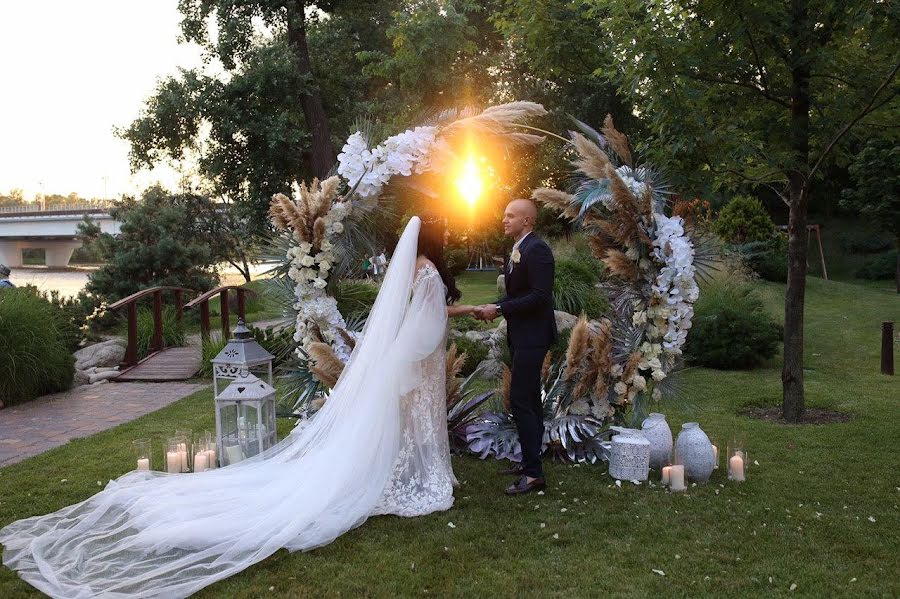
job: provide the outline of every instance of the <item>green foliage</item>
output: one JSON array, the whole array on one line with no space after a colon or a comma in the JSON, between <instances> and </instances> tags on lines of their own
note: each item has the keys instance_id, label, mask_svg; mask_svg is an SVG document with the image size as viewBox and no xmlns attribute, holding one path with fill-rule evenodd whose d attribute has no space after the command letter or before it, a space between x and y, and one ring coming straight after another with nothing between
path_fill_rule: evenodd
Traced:
<instances>
[{"instance_id":1,"label":"green foliage","mask_svg":"<svg viewBox=\"0 0 900 599\"><path fill-rule=\"evenodd\" d=\"M781 326L774 321L764 309L762 301L748 284L728 279L713 281L702 290L699 299L694 305L693 325L685 347L685 354L691 362L703 366L720 369L745 369L757 367L777 353L782 334Z\"/></svg>"},{"instance_id":2,"label":"green foliage","mask_svg":"<svg viewBox=\"0 0 900 599\"><path fill-rule=\"evenodd\" d=\"M450 247L445 249L444 256L446 263L451 275L456 277L463 273L468 266L469 260L469 253L465 248L459 247Z\"/></svg>"},{"instance_id":3,"label":"green foliage","mask_svg":"<svg viewBox=\"0 0 900 599\"><path fill-rule=\"evenodd\" d=\"M573 259L556 260L555 276L553 291L555 309L576 315L585 314L591 319L597 318L603 314L609 306L605 297L597 287L599 280L599 270L592 267L591 263L583 260Z\"/></svg>"},{"instance_id":4,"label":"green foliage","mask_svg":"<svg viewBox=\"0 0 900 599\"><path fill-rule=\"evenodd\" d=\"M466 376L472 374L480 363L488 357L488 349L486 344L479 341L472 341L464 336L460 336L452 340L450 343L455 343L459 353L466 353L466 358L461 370L461 375Z\"/></svg>"},{"instance_id":5,"label":"green foliage","mask_svg":"<svg viewBox=\"0 0 900 599\"><path fill-rule=\"evenodd\" d=\"M177 321L177 314L174 307L167 305L162 309L162 334L164 347L177 347L186 345L186 338L182 324ZM138 359L142 359L150 354L154 328L153 312L149 308L143 307L138 310L137 333L137 345Z\"/></svg>"},{"instance_id":6,"label":"green foliage","mask_svg":"<svg viewBox=\"0 0 900 599\"><path fill-rule=\"evenodd\" d=\"M715 232L726 242L741 244L751 242L759 242L769 240L774 232L774 223L759 199L747 196L735 196L720 213L714 225Z\"/></svg>"},{"instance_id":7,"label":"green foliage","mask_svg":"<svg viewBox=\"0 0 900 599\"><path fill-rule=\"evenodd\" d=\"M201 349L201 367L198 376L205 378L212 378L213 374L213 366L211 362L224 348L229 341L220 334L211 334L209 338L202 340Z\"/></svg>"},{"instance_id":8,"label":"green foliage","mask_svg":"<svg viewBox=\"0 0 900 599\"><path fill-rule=\"evenodd\" d=\"M113 216L122 222L119 236L102 235L99 239L107 264L92 273L86 290L109 301L115 301L143 289L156 286L179 286L200 291L211 289L218 280L214 265L223 257L217 252L216 230L207 219L216 209L206 197L189 194L170 194L158 186L149 189L143 194L142 201L127 200L112 210Z\"/></svg>"},{"instance_id":9,"label":"green foliage","mask_svg":"<svg viewBox=\"0 0 900 599\"><path fill-rule=\"evenodd\" d=\"M368 316L377 296L379 288L378 284L369 281L348 279L338 282L334 289L334 294L339 310L345 319L364 318Z\"/></svg>"},{"instance_id":10,"label":"green foliage","mask_svg":"<svg viewBox=\"0 0 900 599\"><path fill-rule=\"evenodd\" d=\"M864 232L854 232L842 234L839 239L841 249L846 252L857 254L870 254L882 252L890 249L894 244L894 240L887 236L874 234L870 231Z\"/></svg>"},{"instance_id":11,"label":"green foliage","mask_svg":"<svg viewBox=\"0 0 900 599\"><path fill-rule=\"evenodd\" d=\"M70 348L71 340L66 337L72 332L64 313L48 301L26 289L2 289L0 293L0 362L3 366L3 374L0 378L0 403L8 406L28 401L42 395L68 389L72 383L75 361Z\"/></svg>"},{"instance_id":12,"label":"green foliage","mask_svg":"<svg viewBox=\"0 0 900 599\"><path fill-rule=\"evenodd\" d=\"M863 149L849 167L850 175L854 185L842 192L841 207L857 211L875 226L891 234L896 238L900 238L900 180L900 145L897 140L885 137L869 139Z\"/></svg>"},{"instance_id":13,"label":"green foliage","mask_svg":"<svg viewBox=\"0 0 900 599\"><path fill-rule=\"evenodd\" d=\"M861 267L855 273L858 278L873 280L886 280L895 278L896 274L898 255L898 250L893 250L879 256L871 258Z\"/></svg>"},{"instance_id":14,"label":"green foliage","mask_svg":"<svg viewBox=\"0 0 900 599\"><path fill-rule=\"evenodd\" d=\"M783 233L777 233L772 237L765 241L744 244L737 249L745 257L747 264L757 275L764 280L783 283L787 281L788 265L788 236Z\"/></svg>"}]
</instances>

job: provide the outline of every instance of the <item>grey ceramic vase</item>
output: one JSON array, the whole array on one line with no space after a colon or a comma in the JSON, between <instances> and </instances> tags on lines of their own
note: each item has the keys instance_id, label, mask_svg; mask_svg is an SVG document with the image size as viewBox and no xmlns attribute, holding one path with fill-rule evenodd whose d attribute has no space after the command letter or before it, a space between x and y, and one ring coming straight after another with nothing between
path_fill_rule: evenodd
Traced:
<instances>
[{"instance_id":1,"label":"grey ceramic vase","mask_svg":"<svg viewBox=\"0 0 900 599\"><path fill-rule=\"evenodd\" d=\"M663 414L659 413L652 413L642 422L642 431L649 442L651 447L650 456L650 468L659 469L665 466L670 457L673 446L673 438L671 430Z\"/></svg>"},{"instance_id":2,"label":"grey ceramic vase","mask_svg":"<svg viewBox=\"0 0 900 599\"><path fill-rule=\"evenodd\" d=\"M714 455L711 441L705 433L696 422L684 423L676 441L675 446L679 461L683 464L685 476L695 482L707 482L714 468Z\"/></svg>"}]
</instances>

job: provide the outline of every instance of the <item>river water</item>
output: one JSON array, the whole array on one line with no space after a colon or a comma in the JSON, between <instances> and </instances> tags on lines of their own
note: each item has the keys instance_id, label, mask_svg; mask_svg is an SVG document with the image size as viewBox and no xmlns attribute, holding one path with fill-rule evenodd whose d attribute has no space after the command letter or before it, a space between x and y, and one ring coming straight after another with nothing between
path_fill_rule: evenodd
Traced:
<instances>
[{"instance_id":1,"label":"river water","mask_svg":"<svg viewBox=\"0 0 900 599\"><path fill-rule=\"evenodd\" d=\"M89 275L98 267L75 267L63 269L50 269L38 266L30 266L28 267L14 268L10 277L11 281L18 286L32 285L44 291L56 290L63 296L74 296L86 286ZM233 284L241 285L244 281L243 277L232 265L222 265L219 270L222 285ZM251 265L251 278L255 280L262 277L264 273L270 269L271 265L259 264L261 265Z\"/></svg>"}]
</instances>

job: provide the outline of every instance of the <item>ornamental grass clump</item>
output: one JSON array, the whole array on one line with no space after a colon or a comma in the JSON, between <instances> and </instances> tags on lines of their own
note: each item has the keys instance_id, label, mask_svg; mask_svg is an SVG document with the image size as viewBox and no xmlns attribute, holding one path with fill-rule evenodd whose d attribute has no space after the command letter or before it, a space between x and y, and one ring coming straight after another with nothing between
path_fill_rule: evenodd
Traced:
<instances>
[{"instance_id":1,"label":"ornamental grass clump","mask_svg":"<svg viewBox=\"0 0 900 599\"><path fill-rule=\"evenodd\" d=\"M0 378L0 405L12 405L29 401L39 396L64 390L71 386L74 374L74 358L67 346L66 314L48 301L24 289L2 289L0 293L0 363L2 374Z\"/></svg>"}]
</instances>

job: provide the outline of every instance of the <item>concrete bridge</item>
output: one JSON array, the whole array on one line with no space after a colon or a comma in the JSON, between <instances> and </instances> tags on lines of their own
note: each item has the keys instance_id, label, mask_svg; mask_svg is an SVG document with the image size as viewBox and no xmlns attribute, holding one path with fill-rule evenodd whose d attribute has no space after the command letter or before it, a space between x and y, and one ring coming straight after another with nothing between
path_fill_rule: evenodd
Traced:
<instances>
[{"instance_id":1,"label":"concrete bridge","mask_svg":"<svg viewBox=\"0 0 900 599\"><path fill-rule=\"evenodd\" d=\"M82 246L82 242L78 237L77 228L87 214L99 226L103 232L115 235L119 233L121 223L113 219L106 208L99 208L93 205L86 205L82 207L51 207L45 210L38 207L19 207L0 209L0 262L10 267L22 267L22 250L32 248L45 249L47 267L63 267L67 266L74 250Z\"/></svg>"}]
</instances>

